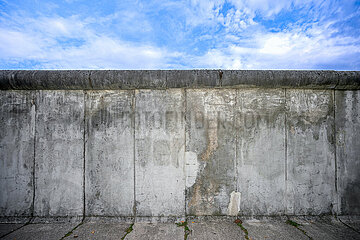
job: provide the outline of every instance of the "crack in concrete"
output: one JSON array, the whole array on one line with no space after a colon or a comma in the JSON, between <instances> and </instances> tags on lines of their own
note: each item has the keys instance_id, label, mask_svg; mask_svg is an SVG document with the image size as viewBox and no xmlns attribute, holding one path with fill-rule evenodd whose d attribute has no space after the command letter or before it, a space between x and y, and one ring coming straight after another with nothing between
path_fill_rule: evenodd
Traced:
<instances>
[{"instance_id":1,"label":"crack in concrete","mask_svg":"<svg viewBox=\"0 0 360 240\"><path fill-rule=\"evenodd\" d=\"M125 235L120 239L123 240L124 240L128 234L129 234L133 231L133 227L135 223L134 223L130 224L130 226L126 229L125 233L126 231Z\"/></svg>"},{"instance_id":2,"label":"crack in concrete","mask_svg":"<svg viewBox=\"0 0 360 240\"><path fill-rule=\"evenodd\" d=\"M246 235L244 236L246 240L252 239L249 237L248 230L242 225L242 221L240 219L236 219L235 222L241 229L244 233Z\"/></svg>"},{"instance_id":3,"label":"crack in concrete","mask_svg":"<svg viewBox=\"0 0 360 240\"><path fill-rule=\"evenodd\" d=\"M1 236L0 237L1 238L3 238L7 236L16 231L17 231L26 226L29 225L33 218L32 216L28 221L21 226L5 234Z\"/></svg>"},{"instance_id":4,"label":"crack in concrete","mask_svg":"<svg viewBox=\"0 0 360 240\"><path fill-rule=\"evenodd\" d=\"M184 227L184 240L187 240L188 236L191 234L191 230L188 226L188 221L186 220L187 221L182 221L178 223L175 224L179 227Z\"/></svg>"},{"instance_id":5,"label":"crack in concrete","mask_svg":"<svg viewBox=\"0 0 360 240\"><path fill-rule=\"evenodd\" d=\"M73 232L84 223L84 219L82 219L82 221L67 233L59 240L62 240L70 236L70 234L71 236Z\"/></svg>"},{"instance_id":6,"label":"crack in concrete","mask_svg":"<svg viewBox=\"0 0 360 240\"><path fill-rule=\"evenodd\" d=\"M314 239L308 235L306 231L301 228L300 229L301 224L299 224L296 222L289 219L286 221L286 224L290 225L294 227L300 231L311 240Z\"/></svg>"},{"instance_id":7,"label":"crack in concrete","mask_svg":"<svg viewBox=\"0 0 360 240\"><path fill-rule=\"evenodd\" d=\"M337 218L339 221L347 227L360 234L360 232L351 226L344 222L339 218Z\"/></svg>"}]
</instances>

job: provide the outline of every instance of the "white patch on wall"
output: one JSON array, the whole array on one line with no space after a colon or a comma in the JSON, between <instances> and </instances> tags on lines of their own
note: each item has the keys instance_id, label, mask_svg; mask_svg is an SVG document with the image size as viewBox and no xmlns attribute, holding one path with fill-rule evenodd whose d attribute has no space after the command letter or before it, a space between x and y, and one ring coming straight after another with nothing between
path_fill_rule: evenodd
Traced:
<instances>
[{"instance_id":1,"label":"white patch on wall","mask_svg":"<svg viewBox=\"0 0 360 240\"><path fill-rule=\"evenodd\" d=\"M190 187L195 183L198 171L199 165L197 159L197 154L194 152L185 152L185 169L186 183L186 187Z\"/></svg>"},{"instance_id":2,"label":"white patch on wall","mask_svg":"<svg viewBox=\"0 0 360 240\"><path fill-rule=\"evenodd\" d=\"M237 216L240 210L240 206L241 194L242 193L233 191L230 195L230 201L228 207L228 215L231 216Z\"/></svg>"}]
</instances>

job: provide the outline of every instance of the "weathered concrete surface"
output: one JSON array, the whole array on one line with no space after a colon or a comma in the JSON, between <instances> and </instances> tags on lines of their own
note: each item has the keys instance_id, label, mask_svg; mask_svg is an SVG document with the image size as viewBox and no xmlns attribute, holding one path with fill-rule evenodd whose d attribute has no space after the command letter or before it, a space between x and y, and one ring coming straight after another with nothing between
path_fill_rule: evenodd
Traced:
<instances>
[{"instance_id":1,"label":"weathered concrete surface","mask_svg":"<svg viewBox=\"0 0 360 240\"><path fill-rule=\"evenodd\" d=\"M184 229L181 227L179 227L173 223L135 223L133 227L133 231L128 234L125 239L128 240L148 239L155 240L170 239L179 240L183 240L184 238Z\"/></svg>"},{"instance_id":2,"label":"weathered concrete surface","mask_svg":"<svg viewBox=\"0 0 360 240\"><path fill-rule=\"evenodd\" d=\"M44 70L40 71L36 70L5 70L1 71L0 69L0 89L8 89L31 90L29 89L38 90L74 90L91 89L91 85L89 79L90 75L90 71L86 70Z\"/></svg>"},{"instance_id":3,"label":"weathered concrete surface","mask_svg":"<svg viewBox=\"0 0 360 240\"><path fill-rule=\"evenodd\" d=\"M136 103L135 128L135 183L136 205L136 214L140 216L185 216L184 205L185 195L184 191L185 185L184 170L185 124L181 117L184 110L184 94L183 90L177 89L169 90L141 90L135 92Z\"/></svg>"},{"instance_id":4,"label":"weathered concrete surface","mask_svg":"<svg viewBox=\"0 0 360 240\"><path fill-rule=\"evenodd\" d=\"M7 234L8 234L13 231L16 230L24 225L25 224L16 224L7 223L3 224L0 224L0 238Z\"/></svg>"},{"instance_id":5,"label":"weathered concrete surface","mask_svg":"<svg viewBox=\"0 0 360 240\"><path fill-rule=\"evenodd\" d=\"M329 240L346 239L360 239L360 233L353 230L342 223L338 220L331 216L326 217L303 217L291 218L291 220L301 225L297 226L304 231L307 235L313 239L325 239Z\"/></svg>"},{"instance_id":6,"label":"weathered concrete surface","mask_svg":"<svg viewBox=\"0 0 360 240\"><path fill-rule=\"evenodd\" d=\"M236 104L236 91L231 89L225 91L217 90L194 90L186 90L186 151L187 155L186 164L191 166L186 168L194 170L186 172L187 190L186 198L188 215L227 215L231 192L236 191L236 130L234 129L235 115L234 108Z\"/></svg>"},{"instance_id":7,"label":"weathered concrete surface","mask_svg":"<svg viewBox=\"0 0 360 240\"><path fill-rule=\"evenodd\" d=\"M286 224L286 220L283 218L276 218L273 217L269 218L257 219L255 218L243 220L242 226L248 231L249 238L254 240L261 239L274 239L285 240L292 239L301 240L305 240L310 239L299 230L294 227L290 225ZM316 239L318 238L313 238Z\"/></svg>"},{"instance_id":8,"label":"weathered concrete surface","mask_svg":"<svg viewBox=\"0 0 360 240\"><path fill-rule=\"evenodd\" d=\"M189 222L188 226L190 230L190 234L189 234L187 239L192 240L212 240L233 239L244 239L245 234L238 225L237 225L231 220L203 221L199 221L195 220L190 222Z\"/></svg>"},{"instance_id":9,"label":"weathered concrete surface","mask_svg":"<svg viewBox=\"0 0 360 240\"><path fill-rule=\"evenodd\" d=\"M166 73L166 87L169 88L208 88L217 87L221 86L220 70L167 70Z\"/></svg>"},{"instance_id":10,"label":"weathered concrete surface","mask_svg":"<svg viewBox=\"0 0 360 240\"><path fill-rule=\"evenodd\" d=\"M83 198L84 144L84 93L81 91L39 91L37 99L35 158L35 182L36 186L35 195L35 203L34 216L71 216L82 215L83 211Z\"/></svg>"},{"instance_id":11,"label":"weathered concrete surface","mask_svg":"<svg viewBox=\"0 0 360 240\"><path fill-rule=\"evenodd\" d=\"M238 134L237 147L237 167L238 171L237 188L241 194L240 211L240 215L269 215L284 214L285 210L285 105L285 97L284 90L280 89L241 89L238 91L237 106L237 129Z\"/></svg>"},{"instance_id":12,"label":"weathered concrete surface","mask_svg":"<svg viewBox=\"0 0 360 240\"><path fill-rule=\"evenodd\" d=\"M121 239L125 236L127 228L128 229L130 225L131 224L125 223L115 223L99 221L100 222L86 222L82 224L78 227L70 234L64 239L73 239L75 238L79 240L89 240L87 239L98 240L106 239L113 240L117 240Z\"/></svg>"},{"instance_id":13,"label":"weathered concrete surface","mask_svg":"<svg viewBox=\"0 0 360 240\"><path fill-rule=\"evenodd\" d=\"M117 71L109 70L102 71L102 70L95 71L91 71L90 81L93 89L124 89L161 88L159 89L166 88L166 71L156 70L133 71L125 70L121 70Z\"/></svg>"},{"instance_id":14,"label":"weathered concrete surface","mask_svg":"<svg viewBox=\"0 0 360 240\"><path fill-rule=\"evenodd\" d=\"M90 71L90 80L92 89L159 89L193 87L196 88L220 86L220 82L219 71L215 70L144 70L140 71L124 70L120 70L116 71L112 70Z\"/></svg>"},{"instance_id":15,"label":"weathered concrete surface","mask_svg":"<svg viewBox=\"0 0 360 240\"><path fill-rule=\"evenodd\" d=\"M210 89L205 86L201 89L135 90L90 90L85 92L77 90L0 91L0 222L25 222L33 214L36 219L52 221L65 216L82 217L85 206L85 216L114 216L126 218L146 219L150 221L183 219L187 215L228 215L319 214L328 213L352 215L359 214L360 133L359 91L263 88L248 88ZM178 75L185 83L190 72L175 71L171 80L169 71L165 76L165 82L174 80ZM214 82L219 71L200 72L194 79L210 79ZM149 75L139 73L140 81L150 80ZM357 74L346 73L354 85ZM156 73L161 80L165 75L158 71L153 71L150 75ZM35 195L35 210L31 209Z\"/></svg>"},{"instance_id":16,"label":"weathered concrete surface","mask_svg":"<svg viewBox=\"0 0 360 240\"><path fill-rule=\"evenodd\" d=\"M245 233L247 230L249 239L309 239L310 236L313 239L360 239L360 233L347 226L349 224L354 226L360 218L356 217L341 217L349 223L345 225L333 217L329 216L321 217L311 217L291 217L291 223L297 226L287 223L287 217L275 217L249 218L242 221L243 230L234 222L234 218L216 217L204 217L188 218L188 224L187 239L204 239L208 240L217 239L245 239ZM7 235L4 239L60 239L66 235L66 239L121 239L126 235L125 239L184 239L185 233L184 227L180 227L173 223L150 223L136 222L130 230L131 223L117 222L119 219L103 218L97 218L96 221L86 219L81 225L79 222L71 223L31 224L22 227L17 224L12 224L0 225L0 232L3 230L9 231L16 230ZM125 233L129 230L128 234Z\"/></svg>"},{"instance_id":17,"label":"weathered concrete surface","mask_svg":"<svg viewBox=\"0 0 360 240\"><path fill-rule=\"evenodd\" d=\"M333 89L338 84L339 78L338 74L343 72L329 71L310 71L294 70L290 71L286 70L238 70L224 70L222 76L222 86L227 87L252 87L289 88L310 88ZM345 87L349 82L353 83L355 79L349 79L348 82L343 82ZM355 72L354 76L355 75L359 78L360 75Z\"/></svg>"},{"instance_id":18,"label":"weathered concrete surface","mask_svg":"<svg viewBox=\"0 0 360 240\"><path fill-rule=\"evenodd\" d=\"M286 90L286 102L287 106L286 117L287 147L287 214L305 215L307 214L316 215L326 213L331 213L336 210L334 199L335 199L335 170L334 117L334 113L333 92L320 90Z\"/></svg>"},{"instance_id":19,"label":"weathered concrete surface","mask_svg":"<svg viewBox=\"0 0 360 240\"><path fill-rule=\"evenodd\" d=\"M360 216L338 216L339 221L340 221L344 224L358 232L360 235Z\"/></svg>"},{"instance_id":20,"label":"weathered concrete surface","mask_svg":"<svg viewBox=\"0 0 360 240\"><path fill-rule=\"evenodd\" d=\"M335 89L350 90L350 89L355 90L359 90L360 86L360 72L356 71L344 71L340 72L337 72L339 76L339 79L338 84L337 84Z\"/></svg>"},{"instance_id":21,"label":"weathered concrete surface","mask_svg":"<svg viewBox=\"0 0 360 240\"><path fill-rule=\"evenodd\" d=\"M31 216L33 197L33 176L34 154L34 138L35 116L34 91L1 91L0 96L0 216Z\"/></svg>"},{"instance_id":22,"label":"weathered concrete surface","mask_svg":"<svg viewBox=\"0 0 360 240\"><path fill-rule=\"evenodd\" d=\"M105 91L97 92L89 91L86 95L86 152L85 171L86 215L90 216L94 215L99 216L103 215L108 216L134 216L134 149L133 110L133 100L134 96L133 91Z\"/></svg>"},{"instance_id":23,"label":"weathered concrete surface","mask_svg":"<svg viewBox=\"0 0 360 240\"><path fill-rule=\"evenodd\" d=\"M58 89L77 90L82 89L86 90L95 89L109 90L130 89L150 89L183 88L242 87L298 88L321 89L360 89L360 71L321 71L313 70L309 71L277 70L129 70L84 70L80 71L76 70L61 70L51 71L47 70L39 71L0 70L0 90L16 89L29 90L31 89L36 90L42 89L53 90Z\"/></svg>"},{"instance_id":24,"label":"weathered concrete surface","mask_svg":"<svg viewBox=\"0 0 360 240\"><path fill-rule=\"evenodd\" d=\"M31 224L24 226L1 239L8 240L20 239L23 240L45 240L60 239L64 236L75 227L78 223L54 223L50 224Z\"/></svg>"},{"instance_id":25,"label":"weathered concrete surface","mask_svg":"<svg viewBox=\"0 0 360 240\"><path fill-rule=\"evenodd\" d=\"M355 214L360 215L360 91L336 91L335 100L336 98L336 110L335 114L336 120L336 149L337 171L337 175L339 198L339 210L340 214Z\"/></svg>"}]
</instances>

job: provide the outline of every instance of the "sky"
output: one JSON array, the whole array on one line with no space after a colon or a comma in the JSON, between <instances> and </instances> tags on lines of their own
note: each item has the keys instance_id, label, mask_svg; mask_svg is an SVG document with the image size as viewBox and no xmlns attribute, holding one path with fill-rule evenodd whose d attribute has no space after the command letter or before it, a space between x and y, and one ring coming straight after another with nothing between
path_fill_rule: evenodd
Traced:
<instances>
[{"instance_id":1,"label":"sky","mask_svg":"<svg viewBox=\"0 0 360 240\"><path fill-rule=\"evenodd\" d=\"M0 69L312 69L335 70L360 70L360 0L188 0L102 0L0 0Z\"/></svg>"}]
</instances>

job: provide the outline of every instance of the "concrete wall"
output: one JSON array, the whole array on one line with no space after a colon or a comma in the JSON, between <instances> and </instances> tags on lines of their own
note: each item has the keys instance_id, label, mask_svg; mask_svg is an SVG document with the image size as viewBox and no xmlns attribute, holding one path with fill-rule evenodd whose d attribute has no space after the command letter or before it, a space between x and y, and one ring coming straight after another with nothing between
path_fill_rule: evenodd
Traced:
<instances>
[{"instance_id":1,"label":"concrete wall","mask_svg":"<svg viewBox=\"0 0 360 240\"><path fill-rule=\"evenodd\" d=\"M325 214L360 215L360 72L282 71L199 71L0 71L0 217L122 216L127 217L178 217L194 215L314 215Z\"/></svg>"}]
</instances>

